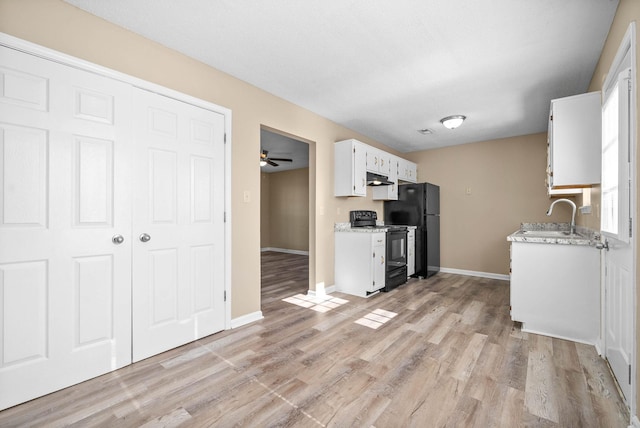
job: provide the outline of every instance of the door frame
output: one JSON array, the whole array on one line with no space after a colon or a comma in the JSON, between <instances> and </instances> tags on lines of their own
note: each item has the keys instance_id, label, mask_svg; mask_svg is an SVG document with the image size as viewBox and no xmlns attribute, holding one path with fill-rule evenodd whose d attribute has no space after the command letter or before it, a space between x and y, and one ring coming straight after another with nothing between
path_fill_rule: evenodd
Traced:
<instances>
[{"instance_id":1,"label":"door frame","mask_svg":"<svg viewBox=\"0 0 640 428\"><path fill-rule=\"evenodd\" d=\"M225 226L224 249L225 258L224 287L226 297L225 306L225 330L231 329L231 302L232 298L231 287L231 247L232 239L231 234L232 230L231 195L231 153L232 131L232 110L212 103L151 82L125 74L55 50L0 32L0 45L48 60L89 72L118 81L186 103L224 115L225 139L224 155L225 153L224 190L225 194L224 199Z\"/></svg>"},{"instance_id":2,"label":"door frame","mask_svg":"<svg viewBox=\"0 0 640 428\"><path fill-rule=\"evenodd\" d=\"M602 96L604 102L605 90L613 79L618 79L617 72L625 57L627 52L629 52L633 78L630 96L630 129L629 138L630 160L630 191L629 210L632 221L631 228L631 237L629 241L632 254L631 290L632 298L632 355L630 360L631 370L631 393L627 403L630 409L630 414L632 418L636 417L638 358L638 343L637 339L638 315L637 307L638 289L637 277L638 244L639 240L637 223L638 219L638 196L637 169L638 165L637 136L637 117L638 113L637 104L637 65L636 50L637 46L635 22L631 22L628 27L621 41L613 61L610 65L602 86ZM606 294L605 290L606 278L603 267L601 276L601 355L606 358L606 339L605 334L607 314ZM604 267L606 253L602 252L601 259Z\"/></svg>"}]
</instances>

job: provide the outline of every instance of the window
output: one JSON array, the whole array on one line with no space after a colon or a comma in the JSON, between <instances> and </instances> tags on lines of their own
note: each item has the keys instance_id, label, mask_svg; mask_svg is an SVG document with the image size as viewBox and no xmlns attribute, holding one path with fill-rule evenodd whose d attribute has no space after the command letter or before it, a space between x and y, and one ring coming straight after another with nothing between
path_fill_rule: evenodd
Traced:
<instances>
[{"instance_id":1,"label":"window","mask_svg":"<svg viewBox=\"0 0 640 428\"><path fill-rule=\"evenodd\" d=\"M626 242L630 240L630 214L629 209L631 172L629 166L630 158L629 132L630 69L628 68L618 74L617 79L610 84L605 93L602 115L602 166L601 229L604 234Z\"/></svg>"}]
</instances>

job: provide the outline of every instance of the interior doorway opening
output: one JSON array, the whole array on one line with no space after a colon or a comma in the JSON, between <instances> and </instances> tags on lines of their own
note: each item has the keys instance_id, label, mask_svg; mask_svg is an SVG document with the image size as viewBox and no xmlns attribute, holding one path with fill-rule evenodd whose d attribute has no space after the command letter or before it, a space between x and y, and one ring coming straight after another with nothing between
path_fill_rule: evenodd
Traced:
<instances>
[{"instance_id":1,"label":"interior doorway opening","mask_svg":"<svg viewBox=\"0 0 640 428\"><path fill-rule=\"evenodd\" d=\"M311 282L310 278L314 230L312 218L314 197L313 190L315 172L310 159L315 147L313 142L262 125L260 132L260 157L261 179L260 208L261 286L262 304L299 294L306 294Z\"/></svg>"}]
</instances>

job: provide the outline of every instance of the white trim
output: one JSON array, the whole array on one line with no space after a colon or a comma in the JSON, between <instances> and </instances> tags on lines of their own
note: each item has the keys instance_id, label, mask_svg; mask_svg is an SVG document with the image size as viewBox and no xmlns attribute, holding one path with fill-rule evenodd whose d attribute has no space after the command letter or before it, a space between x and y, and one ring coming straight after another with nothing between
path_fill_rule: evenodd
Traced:
<instances>
[{"instance_id":1,"label":"white trim","mask_svg":"<svg viewBox=\"0 0 640 428\"><path fill-rule=\"evenodd\" d=\"M296 250L290 249L286 249L271 247L263 247L262 249L261 247L261 252L271 251L275 252L290 253L288 254L304 255L308 256L309 255L309 251Z\"/></svg>"},{"instance_id":2,"label":"white trim","mask_svg":"<svg viewBox=\"0 0 640 428\"><path fill-rule=\"evenodd\" d=\"M631 423L628 428L640 428L640 421L637 416L633 416L631 420Z\"/></svg>"},{"instance_id":3,"label":"white trim","mask_svg":"<svg viewBox=\"0 0 640 428\"><path fill-rule=\"evenodd\" d=\"M334 285L328 287L324 287L324 286L320 289L318 285L316 285L316 290L309 290L307 291L307 295L311 297L323 297L327 295L329 295L335 292L336 292L336 286Z\"/></svg>"},{"instance_id":4,"label":"white trim","mask_svg":"<svg viewBox=\"0 0 640 428\"><path fill-rule=\"evenodd\" d=\"M595 346L595 344L591 342L566 336L550 334L547 332L543 332L537 331L533 329L527 329L524 322L522 325L521 331L527 333L556 338L584 344Z\"/></svg>"},{"instance_id":5,"label":"white trim","mask_svg":"<svg viewBox=\"0 0 640 428\"><path fill-rule=\"evenodd\" d=\"M52 49L23 40L5 33L0 32L0 46L19 51L34 56L105 77L190 104L203 109L218 113L224 116L226 138L225 149L225 205L224 210L226 214L225 231L225 265L224 286L227 296L225 304L225 329L230 329L232 324L231 317L231 230L231 158L232 110L205 100L129 75L90 62Z\"/></svg>"},{"instance_id":6,"label":"white trim","mask_svg":"<svg viewBox=\"0 0 640 428\"><path fill-rule=\"evenodd\" d=\"M262 311L257 311L252 313L246 314L236 318L232 319L230 325L232 326L229 328L233 329L249 324L253 322L258 321L264 318Z\"/></svg>"},{"instance_id":7,"label":"white trim","mask_svg":"<svg viewBox=\"0 0 640 428\"><path fill-rule=\"evenodd\" d=\"M440 272L468 276L500 280L506 281L510 281L510 276L508 275L493 273L474 271L457 269L449 268L444 268L440 267Z\"/></svg>"},{"instance_id":8,"label":"white trim","mask_svg":"<svg viewBox=\"0 0 640 428\"><path fill-rule=\"evenodd\" d=\"M39 45L20 39L5 33L0 32L0 45L15 50L44 59L92 73L128 84L164 96L170 97L201 108L226 115L231 114L231 110L213 103L164 86L159 85L88 61Z\"/></svg>"},{"instance_id":9,"label":"white trim","mask_svg":"<svg viewBox=\"0 0 640 428\"><path fill-rule=\"evenodd\" d=\"M598 355L602 358L604 358L604 354L602 345L600 340L598 340L594 345L595 348Z\"/></svg>"}]
</instances>

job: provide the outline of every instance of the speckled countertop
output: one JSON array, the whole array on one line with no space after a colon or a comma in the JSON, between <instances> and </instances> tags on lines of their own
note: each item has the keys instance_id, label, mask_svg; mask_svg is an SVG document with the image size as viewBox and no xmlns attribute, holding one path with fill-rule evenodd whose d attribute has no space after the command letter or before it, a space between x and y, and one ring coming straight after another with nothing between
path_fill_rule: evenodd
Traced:
<instances>
[{"instance_id":1,"label":"speckled countertop","mask_svg":"<svg viewBox=\"0 0 640 428\"><path fill-rule=\"evenodd\" d=\"M334 232L348 232L363 233L367 233L386 232L388 228L384 228L384 224L380 221L377 221L376 224L377 228L373 228L359 227L352 228L350 222L342 223L334 223Z\"/></svg>"},{"instance_id":2,"label":"speckled countertop","mask_svg":"<svg viewBox=\"0 0 640 428\"><path fill-rule=\"evenodd\" d=\"M342 223L334 223L334 232L344 232L367 233L385 232L388 230L382 221L377 221L376 228L370 228L358 227L352 228L350 222ZM409 229L416 229L416 226L405 226Z\"/></svg>"},{"instance_id":3,"label":"speckled countertop","mask_svg":"<svg viewBox=\"0 0 640 428\"><path fill-rule=\"evenodd\" d=\"M523 242L552 244L571 245L578 245L595 246L600 240L600 232L588 228L577 226L575 234L569 234L570 227L569 223L522 223L520 229L507 237L507 240L511 242Z\"/></svg>"}]
</instances>

